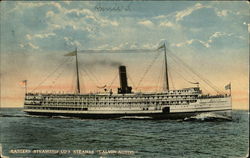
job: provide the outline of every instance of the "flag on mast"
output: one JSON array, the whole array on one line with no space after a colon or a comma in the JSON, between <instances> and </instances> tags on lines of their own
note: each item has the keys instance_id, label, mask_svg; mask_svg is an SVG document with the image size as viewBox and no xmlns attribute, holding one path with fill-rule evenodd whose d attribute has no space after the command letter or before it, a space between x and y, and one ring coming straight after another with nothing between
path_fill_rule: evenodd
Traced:
<instances>
[{"instance_id":1,"label":"flag on mast","mask_svg":"<svg viewBox=\"0 0 250 158\"><path fill-rule=\"evenodd\" d=\"M73 50L75 51L65 54L64 56L76 56L77 52L77 50Z\"/></svg>"},{"instance_id":2,"label":"flag on mast","mask_svg":"<svg viewBox=\"0 0 250 158\"><path fill-rule=\"evenodd\" d=\"M158 50L165 47L165 44L163 44L156 49Z\"/></svg>"},{"instance_id":3,"label":"flag on mast","mask_svg":"<svg viewBox=\"0 0 250 158\"><path fill-rule=\"evenodd\" d=\"M21 87L22 85L24 88L27 84L27 80L24 80L19 83Z\"/></svg>"},{"instance_id":4,"label":"flag on mast","mask_svg":"<svg viewBox=\"0 0 250 158\"><path fill-rule=\"evenodd\" d=\"M231 89L231 83L229 83L229 84L225 86L225 90Z\"/></svg>"}]
</instances>

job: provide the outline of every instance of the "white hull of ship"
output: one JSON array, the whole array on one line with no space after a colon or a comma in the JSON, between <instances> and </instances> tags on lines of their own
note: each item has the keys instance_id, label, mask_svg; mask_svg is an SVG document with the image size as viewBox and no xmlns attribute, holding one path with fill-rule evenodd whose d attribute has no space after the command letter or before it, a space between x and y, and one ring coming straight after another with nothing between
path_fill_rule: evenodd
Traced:
<instances>
[{"instance_id":1,"label":"white hull of ship","mask_svg":"<svg viewBox=\"0 0 250 158\"><path fill-rule=\"evenodd\" d=\"M166 105L148 106L147 109L139 106L133 107L135 106L121 107L93 107L89 106L87 110L57 110L35 109L25 109L24 111L32 115L58 116L80 117L81 118L117 118L129 116L145 116L149 118L158 119L180 119L202 113L212 112L213 113L217 113L224 116L231 117L231 112L232 108L231 103L231 97L227 97L223 98L216 98L198 99L196 103L191 103L187 105Z\"/></svg>"}]
</instances>

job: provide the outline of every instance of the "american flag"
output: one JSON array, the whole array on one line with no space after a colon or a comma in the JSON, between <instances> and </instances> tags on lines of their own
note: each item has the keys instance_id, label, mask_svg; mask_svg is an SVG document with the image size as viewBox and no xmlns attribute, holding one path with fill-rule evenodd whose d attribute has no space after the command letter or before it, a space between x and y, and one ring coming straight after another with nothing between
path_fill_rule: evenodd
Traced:
<instances>
[{"instance_id":1,"label":"american flag","mask_svg":"<svg viewBox=\"0 0 250 158\"><path fill-rule=\"evenodd\" d=\"M229 84L225 86L225 90L230 89L231 89L231 83L229 83Z\"/></svg>"},{"instance_id":2,"label":"american flag","mask_svg":"<svg viewBox=\"0 0 250 158\"><path fill-rule=\"evenodd\" d=\"M19 83L21 86L26 86L27 84L27 80L24 80Z\"/></svg>"}]
</instances>

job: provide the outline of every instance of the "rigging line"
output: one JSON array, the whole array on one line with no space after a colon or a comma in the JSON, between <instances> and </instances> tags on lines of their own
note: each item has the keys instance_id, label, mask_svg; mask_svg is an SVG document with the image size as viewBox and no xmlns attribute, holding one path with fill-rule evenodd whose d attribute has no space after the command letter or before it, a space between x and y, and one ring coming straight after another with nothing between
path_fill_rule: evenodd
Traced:
<instances>
[{"instance_id":1,"label":"rigging line","mask_svg":"<svg viewBox=\"0 0 250 158\"><path fill-rule=\"evenodd\" d=\"M161 70L158 77L156 84L156 91L159 91L160 90L159 86L160 88L160 82L163 75L164 63L163 61L162 63Z\"/></svg>"},{"instance_id":2,"label":"rigging line","mask_svg":"<svg viewBox=\"0 0 250 158\"><path fill-rule=\"evenodd\" d=\"M188 80L182 75L180 75L182 74L178 72L174 67L170 66L168 67L175 72L175 74L179 75L183 80L189 83L194 83L192 82L191 82ZM174 85L174 84L173 83L173 85Z\"/></svg>"},{"instance_id":3,"label":"rigging line","mask_svg":"<svg viewBox=\"0 0 250 158\"><path fill-rule=\"evenodd\" d=\"M72 79L71 84L69 91L71 92L75 92L74 91L75 87L74 89L75 83L75 79L76 81L75 75L76 71L75 73L76 69L74 72L74 75L72 75Z\"/></svg>"},{"instance_id":4,"label":"rigging line","mask_svg":"<svg viewBox=\"0 0 250 158\"><path fill-rule=\"evenodd\" d=\"M69 58L65 58L67 59L63 60L63 62L58 65L55 70L50 73L50 74L46 76L46 78L39 83L37 87L34 88L31 92L32 92L42 85L48 78L58 70L61 66L67 62L68 59L69 61Z\"/></svg>"},{"instance_id":5,"label":"rigging line","mask_svg":"<svg viewBox=\"0 0 250 158\"><path fill-rule=\"evenodd\" d=\"M189 70L190 71L200 78L201 79L206 83L214 90L218 93L224 93L221 91L214 85L208 80L203 77L202 76L202 75L195 71L188 65L172 53L169 51L169 54L172 54L169 56L172 56L172 60L174 57L176 61L177 60L183 64L184 65L186 66L183 68L188 68Z\"/></svg>"},{"instance_id":6,"label":"rigging line","mask_svg":"<svg viewBox=\"0 0 250 158\"><path fill-rule=\"evenodd\" d=\"M160 53L157 53L155 57L154 57L152 61L147 68L142 77L139 81L139 82L136 88L135 87L136 91L139 87L142 81L145 77L148 72L155 62L158 57L159 57Z\"/></svg>"},{"instance_id":7,"label":"rigging line","mask_svg":"<svg viewBox=\"0 0 250 158\"><path fill-rule=\"evenodd\" d=\"M66 72L63 68L62 71L58 73L58 74L52 82L53 86L54 89L55 87L55 82L60 78L58 77L62 77L60 76L65 72ZM68 61L70 61L69 63L65 62L66 64L65 65L69 66L71 61L74 61L73 60L73 58L72 58Z\"/></svg>"},{"instance_id":8,"label":"rigging line","mask_svg":"<svg viewBox=\"0 0 250 158\"><path fill-rule=\"evenodd\" d=\"M86 88L84 82L84 78L82 72L81 71L79 72L80 76L82 83L81 81L82 89L81 90L85 91ZM80 86L80 88L81 88L81 87Z\"/></svg>"},{"instance_id":9,"label":"rigging line","mask_svg":"<svg viewBox=\"0 0 250 158\"><path fill-rule=\"evenodd\" d=\"M174 71L174 73L178 75L185 81L192 84L197 84L197 79L196 79L192 76L191 75L192 80L191 81L189 80L180 73L181 70L182 70L188 74L188 71L184 71L186 70L184 69L178 70L178 68L176 68L173 66L170 67L169 65L170 68ZM173 81L173 85L174 87L174 83ZM190 72L189 75L190 77Z\"/></svg>"},{"instance_id":10,"label":"rigging line","mask_svg":"<svg viewBox=\"0 0 250 158\"><path fill-rule=\"evenodd\" d=\"M74 71L72 72L73 74L69 76L72 76L72 79L71 84L69 88L69 91L75 93L77 93L77 86L76 82L77 78L77 69L76 71L75 66L73 63L72 68ZM70 61L73 61L73 57L72 60ZM69 62L68 64L70 64Z\"/></svg>"},{"instance_id":11,"label":"rigging line","mask_svg":"<svg viewBox=\"0 0 250 158\"><path fill-rule=\"evenodd\" d=\"M159 91L163 91L164 90L163 83L165 83L164 79L165 73L165 64L164 59L163 57L162 64L161 75L159 83L158 87L159 86L158 92Z\"/></svg>"},{"instance_id":12,"label":"rigging line","mask_svg":"<svg viewBox=\"0 0 250 158\"><path fill-rule=\"evenodd\" d=\"M184 66L179 64L177 60L178 59L176 59L172 56L170 54L170 57L169 55L170 59L173 59L169 61L174 63L172 65L171 67L175 72L182 76L183 79L186 79L184 80L188 82L190 81L185 78L187 77L184 77L185 75L184 76L180 74L185 74L185 72L187 76L191 76L194 81L195 81L197 80L193 78L193 75L195 74L191 74L190 71L191 70L189 70L185 67ZM180 67L176 66L173 65L176 63L179 65L180 65ZM197 77L196 74L195 76Z\"/></svg>"},{"instance_id":13,"label":"rigging line","mask_svg":"<svg viewBox=\"0 0 250 158\"><path fill-rule=\"evenodd\" d=\"M95 80L97 83L97 84L101 83L94 73L93 72L88 70L89 69L85 69L88 73L88 74L92 75L92 76Z\"/></svg>"},{"instance_id":14,"label":"rigging line","mask_svg":"<svg viewBox=\"0 0 250 158\"><path fill-rule=\"evenodd\" d=\"M89 79L89 80L93 82L96 87L97 84L96 83L92 78L92 76L91 78L89 74L83 67L82 69L81 67L80 72L84 72L86 74L85 77L86 75Z\"/></svg>"},{"instance_id":15,"label":"rigging line","mask_svg":"<svg viewBox=\"0 0 250 158\"><path fill-rule=\"evenodd\" d=\"M186 79L183 75L180 74L182 73L180 73L173 67L169 65L168 67L172 69L174 71L176 71L174 72L186 81L186 82L190 82L190 81Z\"/></svg>"},{"instance_id":16,"label":"rigging line","mask_svg":"<svg viewBox=\"0 0 250 158\"><path fill-rule=\"evenodd\" d=\"M63 73L64 72L66 72L64 70L59 73L58 74L52 82L53 85L52 88L55 88L55 84L56 82Z\"/></svg>"},{"instance_id":17,"label":"rigging line","mask_svg":"<svg viewBox=\"0 0 250 158\"><path fill-rule=\"evenodd\" d=\"M206 86L202 86L200 85L208 94L210 92L204 87Z\"/></svg>"},{"instance_id":18,"label":"rigging line","mask_svg":"<svg viewBox=\"0 0 250 158\"><path fill-rule=\"evenodd\" d=\"M73 63L72 67L73 65L74 70L73 75L72 90L73 93L77 93L77 82L76 84L77 78L77 69L74 68L75 66Z\"/></svg>"},{"instance_id":19,"label":"rigging line","mask_svg":"<svg viewBox=\"0 0 250 158\"><path fill-rule=\"evenodd\" d=\"M195 71L188 65L179 58L173 54L171 52L172 56L172 57L176 58L178 60L184 65L187 67L184 67L190 69L188 70L192 72L206 83L213 89L218 93L219 92L221 92L219 89L208 80L203 77L202 76L202 75Z\"/></svg>"},{"instance_id":20,"label":"rigging line","mask_svg":"<svg viewBox=\"0 0 250 158\"><path fill-rule=\"evenodd\" d=\"M171 69L169 69L168 73L169 71L170 81L171 81L172 87L175 90L174 82L173 82L173 78L172 77L171 71L170 71ZM169 67L170 68L170 67Z\"/></svg>"},{"instance_id":21,"label":"rigging line","mask_svg":"<svg viewBox=\"0 0 250 158\"><path fill-rule=\"evenodd\" d=\"M90 80L91 81L93 82L96 87L97 87L96 81L94 81L90 74L87 72L89 71L87 71L83 68L81 68L80 71L83 71Z\"/></svg>"},{"instance_id":22,"label":"rigging line","mask_svg":"<svg viewBox=\"0 0 250 158\"><path fill-rule=\"evenodd\" d=\"M109 89L110 89L114 82L117 78L118 77L118 73L117 73L110 84L108 88Z\"/></svg>"},{"instance_id":23,"label":"rigging line","mask_svg":"<svg viewBox=\"0 0 250 158\"><path fill-rule=\"evenodd\" d=\"M155 91L157 92L161 92L161 87L160 89L161 85L160 87L161 83L165 82L163 80L163 78L162 80L164 73L165 75L164 66L165 68L164 55L162 58L158 58L158 63L162 63L160 69L159 67L160 70L158 74L157 81L153 83L157 83L155 85ZM156 74L155 76L157 76ZM161 60L162 59L164 60Z\"/></svg>"},{"instance_id":24,"label":"rigging line","mask_svg":"<svg viewBox=\"0 0 250 158\"><path fill-rule=\"evenodd\" d=\"M160 70L161 71L159 71L156 83L155 90L156 92L160 91L160 87L159 89L161 80L163 73L164 65L164 61L163 60L158 62L163 64L161 65Z\"/></svg>"},{"instance_id":25,"label":"rigging line","mask_svg":"<svg viewBox=\"0 0 250 158\"><path fill-rule=\"evenodd\" d=\"M81 50L77 52L79 53L149 53L157 51L154 49L131 49L129 50Z\"/></svg>"},{"instance_id":26,"label":"rigging line","mask_svg":"<svg viewBox=\"0 0 250 158\"><path fill-rule=\"evenodd\" d=\"M185 77L180 73L179 72L176 68L175 70L175 67L169 66L175 73L176 74L178 75L185 81L192 84L196 84L193 82L192 82ZM195 81L197 80L192 77L193 80ZM182 70L183 70L183 69L182 68ZM196 83L197 83L198 82L196 82Z\"/></svg>"},{"instance_id":27,"label":"rigging line","mask_svg":"<svg viewBox=\"0 0 250 158\"><path fill-rule=\"evenodd\" d=\"M129 74L127 74L128 78L131 82L132 86L135 87L135 85L132 79Z\"/></svg>"}]
</instances>

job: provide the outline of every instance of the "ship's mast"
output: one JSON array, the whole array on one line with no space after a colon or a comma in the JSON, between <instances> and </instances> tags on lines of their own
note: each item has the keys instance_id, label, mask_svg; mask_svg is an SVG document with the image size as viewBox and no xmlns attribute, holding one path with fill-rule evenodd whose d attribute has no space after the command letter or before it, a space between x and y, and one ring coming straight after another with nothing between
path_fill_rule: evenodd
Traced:
<instances>
[{"instance_id":1,"label":"ship's mast","mask_svg":"<svg viewBox=\"0 0 250 158\"><path fill-rule=\"evenodd\" d=\"M164 53L165 59L164 57L165 65L165 85L163 89L164 91L168 91L169 89L168 74L167 58L166 51L166 44L164 41Z\"/></svg>"},{"instance_id":2,"label":"ship's mast","mask_svg":"<svg viewBox=\"0 0 250 158\"><path fill-rule=\"evenodd\" d=\"M79 77L78 64L77 51L77 47L75 51L76 53L75 57L76 55L76 66L77 80L77 94L81 93L80 92L80 84Z\"/></svg>"}]
</instances>

